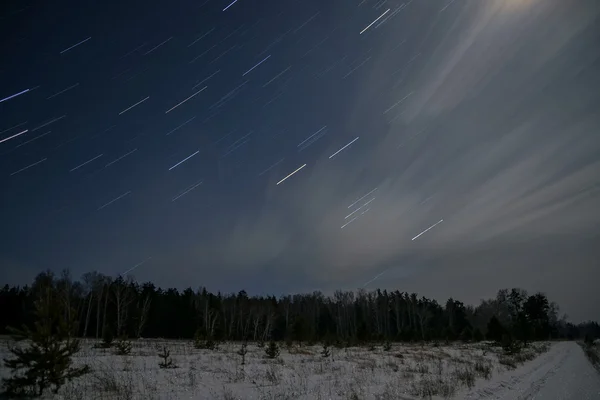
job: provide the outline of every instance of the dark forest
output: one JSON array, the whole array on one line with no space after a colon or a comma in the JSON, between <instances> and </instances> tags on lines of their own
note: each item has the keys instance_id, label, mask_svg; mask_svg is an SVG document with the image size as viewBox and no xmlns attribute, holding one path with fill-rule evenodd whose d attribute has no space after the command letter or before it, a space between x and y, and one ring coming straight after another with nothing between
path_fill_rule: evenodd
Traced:
<instances>
[{"instance_id":1,"label":"dark forest","mask_svg":"<svg viewBox=\"0 0 600 400\"><path fill-rule=\"evenodd\" d=\"M516 288L499 290L495 298L484 300L477 306L466 305L452 297L443 304L414 293L380 290L337 291L330 297L319 292L281 296L249 296L242 290L236 294L212 293L203 288L179 290L173 288L161 289L150 282L139 284L130 277L113 278L96 272L85 273L80 280L73 279L67 270L58 275L48 271L39 274L31 285L20 287L4 286L0 291L0 333L7 334L7 327L20 327L34 323L33 305L38 287L48 285L53 287L66 312L75 313L80 338L100 338L108 334L115 337L146 338L198 339L216 341L292 341L300 343L312 343L327 341L348 345L377 341L404 341L501 340L504 334L521 341L580 338L586 335L600 337L600 327L594 322L575 324L568 322L566 314L561 316L559 306L542 293L528 294L525 290Z\"/></svg>"}]
</instances>

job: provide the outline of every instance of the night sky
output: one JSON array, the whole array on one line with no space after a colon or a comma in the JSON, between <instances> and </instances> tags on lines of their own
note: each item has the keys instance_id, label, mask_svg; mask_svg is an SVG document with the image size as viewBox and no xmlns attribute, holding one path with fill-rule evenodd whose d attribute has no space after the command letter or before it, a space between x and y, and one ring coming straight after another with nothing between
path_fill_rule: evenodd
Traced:
<instances>
[{"instance_id":1,"label":"night sky","mask_svg":"<svg viewBox=\"0 0 600 400\"><path fill-rule=\"evenodd\" d=\"M123 273L166 287L203 287L224 293L244 289L251 295L380 287L418 293L442 301L450 295L472 304L506 286L545 291L573 320L600 318L600 195L600 6L597 0L407 0L306 0L112 1L65 0L53 2L3 1L0 12L0 283L27 284L40 270L69 268L76 277L91 269L113 276Z\"/></svg>"}]
</instances>

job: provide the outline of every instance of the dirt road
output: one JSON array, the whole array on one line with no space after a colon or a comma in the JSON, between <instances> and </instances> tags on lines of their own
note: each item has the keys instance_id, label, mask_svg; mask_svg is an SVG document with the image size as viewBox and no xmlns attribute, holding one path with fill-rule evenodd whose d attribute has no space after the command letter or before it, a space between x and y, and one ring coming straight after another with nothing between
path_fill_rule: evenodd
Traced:
<instances>
[{"instance_id":1,"label":"dirt road","mask_svg":"<svg viewBox=\"0 0 600 400\"><path fill-rule=\"evenodd\" d=\"M520 400L531 399L566 400L600 400L600 374L591 364L578 344L574 342L560 342L554 344L548 352L514 370L500 374L491 380L478 382L476 387L460 394L455 398L468 399L516 399Z\"/></svg>"}]
</instances>

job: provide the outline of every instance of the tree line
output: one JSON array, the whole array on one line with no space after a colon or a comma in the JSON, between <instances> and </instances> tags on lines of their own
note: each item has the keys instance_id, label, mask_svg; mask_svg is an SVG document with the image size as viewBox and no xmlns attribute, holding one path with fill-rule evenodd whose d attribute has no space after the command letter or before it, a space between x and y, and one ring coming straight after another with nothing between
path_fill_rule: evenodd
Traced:
<instances>
[{"instance_id":1,"label":"tree line","mask_svg":"<svg viewBox=\"0 0 600 400\"><path fill-rule=\"evenodd\" d=\"M281 296L250 296L243 290L235 294L211 293L204 288L179 290L173 288L162 289L149 282L140 285L130 277L119 276L115 278L96 272L85 273L78 281L66 270L57 275L50 271L40 273L31 285L21 287L5 285L0 291L0 333L8 333L7 327L31 326L35 323L34 306L40 287L51 287L61 304L65 320L76 320L74 335L84 338L101 338L105 337L195 339L215 341L292 341L302 343L328 342L349 345L377 341L402 341L477 340L486 339L499 341L506 336L523 342L561 338L572 339L588 336L600 337L600 327L594 321L576 325L566 321L566 314L559 318L559 306L543 293L528 294L525 290L516 288L499 290L495 298L484 300L477 306L467 305L451 297L443 304L415 293L381 290L336 291L331 297L320 292Z\"/></svg>"}]
</instances>

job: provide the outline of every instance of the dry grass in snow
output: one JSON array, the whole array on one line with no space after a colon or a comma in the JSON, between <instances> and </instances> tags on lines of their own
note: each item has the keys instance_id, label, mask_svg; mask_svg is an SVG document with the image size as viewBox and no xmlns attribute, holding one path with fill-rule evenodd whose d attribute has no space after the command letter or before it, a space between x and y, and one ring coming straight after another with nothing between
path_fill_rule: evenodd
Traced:
<instances>
[{"instance_id":1,"label":"dry grass in snow","mask_svg":"<svg viewBox=\"0 0 600 400\"><path fill-rule=\"evenodd\" d=\"M196 350L190 341L136 340L130 355L117 357L114 349L98 349L93 347L96 341L83 341L81 350L74 359L76 364L89 364L93 372L65 386L60 390L59 397L66 400L91 399L225 399L395 399L450 398L461 389L473 387L477 380L489 379L495 374L514 368L547 350L550 345L536 342L518 354L508 356L503 354L501 349L485 343L474 344L426 345L393 344L387 352L381 345L372 349L364 348L330 349L331 355L323 358L321 346L282 346L280 355L275 359L266 359L264 348L248 343L244 366L238 353L241 343L223 343L215 350ZM169 353L167 359L173 361L169 368L160 368L158 363L165 362L165 346ZM5 339L1 351L3 356L7 356L9 343ZM0 368L0 376L7 376L10 372Z\"/></svg>"}]
</instances>

